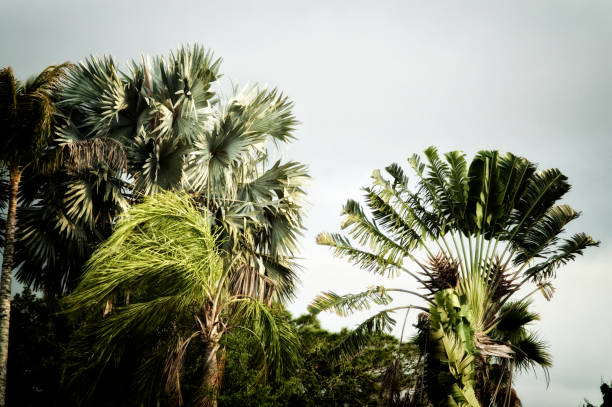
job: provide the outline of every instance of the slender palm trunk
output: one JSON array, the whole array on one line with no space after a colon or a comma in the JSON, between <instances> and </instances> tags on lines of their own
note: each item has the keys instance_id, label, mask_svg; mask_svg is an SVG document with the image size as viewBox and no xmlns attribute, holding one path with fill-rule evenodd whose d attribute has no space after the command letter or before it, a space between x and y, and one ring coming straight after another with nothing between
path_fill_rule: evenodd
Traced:
<instances>
[{"instance_id":1,"label":"slender palm trunk","mask_svg":"<svg viewBox=\"0 0 612 407\"><path fill-rule=\"evenodd\" d=\"M10 315L11 299L11 282L12 278L11 274L13 266L14 244L16 213L18 189L21 175L18 165L13 165L10 169L9 196L9 204L7 216L5 236L5 245L3 254L2 273L0 279L0 407L6 407L6 385L7 369Z\"/></svg>"},{"instance_id":2,"label":"slender palm trunk","mask_svg":"<svg viewBox=\"0 0 612 407\"><path fill-rule=\"evenodd\" d=\"M217 407L217 394L220 380L219 379L219 368L217 358L217 352L220 346L215 342L210 342L206 344L205 358L205 362L203 382L203 386L204 396L201 402L201 407Z\"/></svg>"}]
</instances>

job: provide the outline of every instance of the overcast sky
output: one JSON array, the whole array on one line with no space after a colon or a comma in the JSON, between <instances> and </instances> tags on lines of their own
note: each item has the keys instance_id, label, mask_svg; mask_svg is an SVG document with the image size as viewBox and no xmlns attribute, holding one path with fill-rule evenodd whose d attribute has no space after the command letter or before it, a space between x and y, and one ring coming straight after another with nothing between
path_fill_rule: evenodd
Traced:
<instances>
[{"instance_id":1,"label":"overcast sky","mask_svg":"<svg viewBox=\"0 0 612 407\"><path fill-rule=\"evenodd\" d=\"M568 176L573 188L565 201L584 213L570 231L587 231L603 243L560 272L553 301L538 300L534 306L543 316L536 328L549 343L555 360L548 389L540 371L521 376L517 390L526 407L576 407L585 396L598 405L600 379L612 380L612 301L610 296L612 252L609 245L612 237L609 203L611 199L612 138L612 1L399 1L395 2L267 1L59 1L3 0L0 4L0 66L12 65L17 76L24 79L51 64L81 60L91 54L112 54L120 63L147 54L164 54L184 43L202 43L222 58L225 77L242 84L258 82L283 89L296 103L295 113L302 123L296 133L298 141L282 151L285 157L308 163L313 178L309 190L310 206L302 253L304 270L298 300L289 307L295 315L305 312L307 304L322 290L349 293L382 281L340 260L313 242L317 232L338 230L340 208L347 198L361 198L360 188L369 184L371 171L394 162L405 164L407 157L434 144L443 152L460 148L470 155L488 147L522 155L546 168L558 167ZM335 329L356 324L363 316L345 319L325 314L322 318L325 327ZM394 284L414 285L402 280Z\"/></svg>"}]
</instances>

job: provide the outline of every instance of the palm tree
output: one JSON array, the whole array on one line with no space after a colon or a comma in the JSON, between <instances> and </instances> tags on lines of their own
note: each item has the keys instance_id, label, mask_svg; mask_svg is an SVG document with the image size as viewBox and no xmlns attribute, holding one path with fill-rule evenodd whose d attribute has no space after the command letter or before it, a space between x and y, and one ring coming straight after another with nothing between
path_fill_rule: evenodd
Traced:
<instances>
[{"instance_id":1,"label":"palm tree","mask_svg":"<svg viewBox=\"0 0 612 407\"><path fill-rule=\"evenodd\" d=\"M262 277L261 290L256 297L232 293L229 275L232 265L227 263L227 256L220 255L217 240L211 231L210 218L201 211L187 195L167 192L145 198L143 202L132 207L120 217L110 238L97 249L89 261L82 281L66 301L71 312L95 307L102 311L108 299L114 299L117 306L103 318L84 326L72 347L72 351L83 358L75 363L75 377L90 369L103 369L108 362L122 352L126 343L137 340L142 351L151 340L151 353L137 380L141 382L154 381L157 372L154 363L163 368L166 389L176 395L179 405L183 404L180 382L183 364L187 349L192 342L198 340L205 344L203 390L208 390L198 404L204 406L216 405L214 394L218 385L217 351L221 345L222 337L238 329L251 333L259 339L264 354L264 368L279 374L294 363L297 353L297 338L287 323L277 319L265 303L267 299L266 279Z\"/></svg>"},{"instance_id":2,"label":"palm tree","mask_svg":"<svg viewBox=\"0 0 612 407\"><path fill-rule=\"evenodd\" d=\"M7 170L9 177L7 185L8 195L8 208L6 217L2 269L0 284L0 407L5 405L6 376L12 272L14 264L14 253L17 207L20 182L21 177L25 169L37 165L45 148L50 141L54 110L53 95L64 74L66 64L47 68L36 77L22 83L16 80L10 67L0 70L0 161L3 173Z\"/></svg>"},{"instance_id":3,"label":"palm tree","mask_svg":"<svg viewBox=\"0 0 612 407\"><path fill-rule=\"evenodd\" d=\"M65 268L61 261L50 263L48 253L65 251L49 247L49 233L33 220L38 218L61 219L70 227L57 224L47 227L56 231L77 230L87 249L108 235L108 223L98 224L99 219L112 218L129 203L139 202L143 197L164 190L186 191L194 197L204 209L208 208L225 253L240 257L243 261L233 263L241 272L232 279L248 293L247 282L260 281L247 276L256 272L266 274L276 282L275 295L279 298L290 297L296 281L296 266L292 261L301 228L305 193L302 188L308 176L304 165L294 162L269 162L270 142L280 145L293 139L292 131L297 123L292 113L293 104L278 91L254 87L234 91L230 98L218 98L211 89L219 76L220 60L198 45L181 48L167 57L143 57L142 61L132 61L127 72L121 73L112 58L90 58L70 72L58 104L60 120L56 136L57 147L66 152L71 166L80 170L67 173L62 184L49 186L71 199L69 208L58 205L42 205L33 213L26 238L35 237L23 251L24 266L19 277L22 281L47 289L55 289L53 281L75 282L78 272L71 277L61 274L66 270L78 270L77 266ZM58 287L64 290L74 287L68 284ZM103 238L87 240L89 235ZM96 214L96 208L101 208L103 214Z\"/></svg>"},{"instance_id":4,"label":"palm tree","mask_svg":"<svg viewBox=\"0 0 612 407\"><path fill-rule=\"evenodd\" d=\"M16 278L23 284L37 290L42 290L48 295L57 295L74 289L82 273L83 266L97 245L110 235L113 222L120 213L129 207L129 197L125 190L125 182L115 176L116 171L106 166L98 165L94 168L79 170L72 167L68 159L64 159L60 167L51 174L42 174L25 171L22 177L22 188L18 210L19 228L16 232L15 263L22 265L15 270ZM52 147L48 153L54 153Z\"/></svg>"},{"instance_id":5,"label":"palm tree","mask_svg":"<svg viewBox=\"0 0 612 407\"><path fill-rule=\"evenodd\" d=\"M405 273L413 277L425 290L421 293L401 288L373 287L362 293L342 296L330 292L319 296L312 305L313 312L330 309L342 314L367 307L371 304L388 305L393 301L391 294L408 294L424 300L424 305L404 304L381 311L360 325L347 345L355 346L362 343L370 332L389 329L394 325L393 312L420 309L427 314L425 327L431 360L428 369L440 386L430 386L430 399L436 405L447 403L468 406L480 406L478 383L491 365L499 364L509 379L512 369L532 362L547 367L550 361L540 341L526 333L513 339L504 335L500 328L516 310L526 308L525 301L536 292L542 292L548 299L552 294L552 283L557 269L581 254L585 248L599 244L583 232L561 239L566 225L580 215L566 204L556 204L570 188L566 177L557 169L537 171L536 166L524 158L510 154L502 155L495 151L479 151L468 167L464 153L453 151L440 158L435 148L425 149L426 163L416 154L408 160L417 177L416 189L412 188L403 170L396 163L385 168L390 180L386 179L378 170L373 173L373 186L364 189L367 203L373 216L369 218L357 202L349 200L343 210L345 217L342 227L348 229L357 244L340 234L321 233L317 239L318 243L332 247L337 255L347 258L360 267L376 273L390 276ZM512 301L528 283L536 288L523 298ZM527 338L535 352L525 354L518 344L528 345ZM522 359L526 355L535 359Z\"/></svg>"}]
</instances>

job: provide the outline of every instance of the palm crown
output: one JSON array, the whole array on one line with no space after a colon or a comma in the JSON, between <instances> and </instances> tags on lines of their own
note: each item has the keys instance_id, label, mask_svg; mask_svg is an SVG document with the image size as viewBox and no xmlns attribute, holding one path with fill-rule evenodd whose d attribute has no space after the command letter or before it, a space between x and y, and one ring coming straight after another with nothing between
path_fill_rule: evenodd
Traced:
<instances>
[{"instance_id":1,"label":"palm crown","mask_svg":"<svg viewBox=\"0 0 612 407\"><path fill-rule=\"evenodd\" d=\"M480 151L468 167L464 154L454 151L441 158L434 147L425 150L426 164L415 154L408 160L417 177L416 189L412 186L401 167L395 163L385 168L389 180L377 170L373 174L373 186L364 188L366 201L373 216L369 217L356 201L349 200L343 208L344 220L341 227L347 229L357 244L340 234L321 233L317 239L318 243L332 247L335 253L370 271L390 276L405 272L415 278L425 290L423 294L400 288L373 287L360 294L341 296L331 292L319 296L312 305L313 312L331 308L341 314L369 307L371 303L388 306L392 300L391 293L415 294L426 302L426 307L408 304L381 311L359 327L348 344L359 345L372 330L389 329L395 322L390 316L393 311L419 308L428 313L427 332L438 346L437 359L457 364L445 392L455 391L455 396L467 405L477 405L474 389L476 356L491 360L505 358L528 363L516 353L516 341L530 339L531 349L544 350L536 338L525 333L523 326L537 317L514 321L515 344L498 329L512 316L525 315L524 302L508 302L526 283L533 283L548 299L552 293L552 281L558 268L582 253L584 249L599 244L583 232L564 238L560 237L566 225L580 215L568 205L556 203L570 188L566 177L557 169L537 171L535 165L522 157L490 151ZM534 358L545 367L551 363L547 355L533 351Z\"/></svg>"},{"instance_id":2,"label":"palm crown","mask_svg":"<svg viewBox=\"0 0 612 407\"><path fill-rule=\"evenodd\" d=\"M61 234L68 230L83 231L81 235L108 236L109 227L99 221L114 217L129 204L162 190L184 190L213 213L211 222L220 229L219 235L225 249L231 248L234 255L243 257L242 268L267 274L277 282L276 295L283 299L291 294L296 278L292 259L301 228L304 196L303 185L308 176L304 166L294 162L268 164L268 142L283 143L293 140L292 132L297 122L292 113L292 103L278 91L254 87L238 92L227 100L218 97L210 90L219 76L220 60L213 57L212 53L197 45L181 48L167 57L144 58L139 62L133 61L123 74L111 58L90 58L71 71L60 96L59 113L61 124L57 130L57 147L72 170L68 173L66 182L59 186L58 194L70 198L70 211L62 210L64 225L49 225L55 232ZM44 269L42 273L24 272L20 278L35 285L47 286L45 275L57 275L56 270L39 253L55 251L49 239L39 238L43 233L33 220L28 236L31 243L22 256L28 265L24 270ZM79 273L75 274L63 288L73 287ZM39 210L54 206L40 201ZM98 208L106 209L101 215Z\"/></svg>"},{"instance_id":3,"label":"palm crown","mask_svg":"<svg viewBox=\"0 0 612 407\"><path fill-rule=\"evenodd\" d=\"M97 317L82 327L71 344L70 354L74 357L69 369L77 382L82 373L93 371L101 375L113 359L129 358L130 349L143 355L138 367L143 369L135 380L140 389L155 389L149 396L159 396L158 373L162 371L167 390L176 394L182 406L182 397L179 385L188 346L197 339L204 344L204 384L214 391L218 379L217 354L225 335L240 330L252 333L260 341L263 373L271 373L276 377L294 364L297 357L297 339L286 321L277 318L262 300L267 296L263 292L250 296L233 293L229 268L219 250L216 239L211 232L208 215L201 212L187 195L164 192L145 198L143 203L133 206L120 217L110 238L97 249L88 262L84 276L74 292L65 298L69 312L95 307L101 310L111 298L117 305L102 318ZM202 405L214 405L210 397L205 397ZM138 349L134 350L129 345L138 337ZM259 286L265 292L265 281Z\"/></svg>"}]
</instances>

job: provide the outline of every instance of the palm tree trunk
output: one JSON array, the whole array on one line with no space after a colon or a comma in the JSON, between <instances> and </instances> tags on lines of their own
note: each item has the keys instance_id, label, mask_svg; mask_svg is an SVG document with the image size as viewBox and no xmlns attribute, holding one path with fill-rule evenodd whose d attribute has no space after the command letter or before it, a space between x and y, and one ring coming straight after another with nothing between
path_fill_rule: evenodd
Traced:
<instances>
[{"instance_id":1,"label":"palm tree trunk","mask_svg":"<svg viewBox=\"0 0 612 407\"><path fill-rule=\"evenodd\" d=\"M13 267L14 243L16 216L17 198L21 172L17 165L12 165L10 169L9 196L9 206L7 216L5 236L5 245L3 254L2 273L0 279L0 407L6 407L6 385L7 369L10 315L11 299L11 282L12 278L11 274Z\"/></svg>"},{"instance_id":2,"label":"palm tree trunk","mask_svg":"<svg viewBox=\"0 0 612 407\"><path fill-rule=\"evenodd\" d=\"M201 403L201 407L217 407L217 395L219 384L219 368L217 358L217 352L220 346L217 342L211 342L206 343L204 375L203 380L203 397Z\"/></svg>"}]
</instances>

